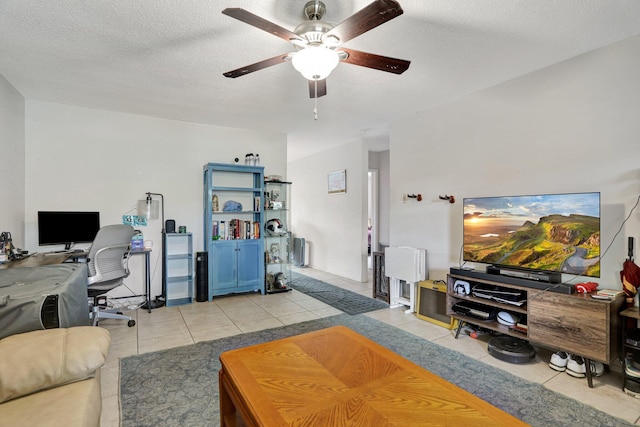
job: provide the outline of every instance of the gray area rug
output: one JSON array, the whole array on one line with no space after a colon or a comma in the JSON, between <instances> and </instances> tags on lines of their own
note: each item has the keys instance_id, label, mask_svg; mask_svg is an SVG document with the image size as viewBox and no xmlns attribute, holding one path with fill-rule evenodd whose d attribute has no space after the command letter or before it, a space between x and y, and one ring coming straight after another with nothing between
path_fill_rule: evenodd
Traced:
<instances>
[{"instance_id":1,"label":"gray area rug","mask_svg":"<svg viewBox=\"0 0 640 427\"><path fill-rule=\"evenodd\" d=\"M300 292L308 295L323 302L348 314L352 315L365 313L385 308L389 308L389 304L382 301L367 297L351 291L344 289L296 272L292 272L292 277L293 281L292 288Z\"/></svg>"},{"instance_id":2,"label":"gray area rug","mask_svg":"<svg viewBox=\"0 0 640 427\"><path fill-rule=\"evenodd\" d=\"M431 342L420 339L411 334L363 315L341 315L331 317L167 350L123 358L120 363L121 373L120 388L121 422L122 427L167 426L219 426L219 405L217 373L220 368L219 354L225 351L337 325L344 325L377 342L432 372L489 402L533 426L547 427L552 426L632 426L627 423L579 402L551 391L539 384L533 383Z\"/></svg>"}]
</instances>

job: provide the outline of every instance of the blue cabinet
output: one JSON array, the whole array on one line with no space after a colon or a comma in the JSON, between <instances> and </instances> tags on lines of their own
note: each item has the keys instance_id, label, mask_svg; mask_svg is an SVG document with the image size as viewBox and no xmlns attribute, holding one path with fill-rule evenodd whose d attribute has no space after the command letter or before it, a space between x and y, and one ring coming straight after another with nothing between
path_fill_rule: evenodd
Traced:
<instances>
[{"instance_id":1,"label":"blue cabinet","mask_svg":"<svg viewBox=\"0 0 640 427\"><path fill-rule=\"evenodd\" d=\"M215 266L212 272L212 280L215 285L213 288L214 295L221 295L249 290L255 290L262 287L262 280L260 274L261 251L259 242L255 239L240 242L231 240L221 241L212 244L211 257L215 260L214 264Z\"/></svg>"},{"instance_id":2,"label":"blue cabinet","mask_svg":"<svg viewBox=\"0 0 640 427\"><path fill-rule=\"evenodd\" d=\"M203 167L204 183L203 199L204 213L204 250L208 252L209 300L216 296L234 293L253 292L264 292L264 246L262 233L264 221L263 204L264 178L263 167L212 163L208 163Z\"/></svg>"}]
</instances>

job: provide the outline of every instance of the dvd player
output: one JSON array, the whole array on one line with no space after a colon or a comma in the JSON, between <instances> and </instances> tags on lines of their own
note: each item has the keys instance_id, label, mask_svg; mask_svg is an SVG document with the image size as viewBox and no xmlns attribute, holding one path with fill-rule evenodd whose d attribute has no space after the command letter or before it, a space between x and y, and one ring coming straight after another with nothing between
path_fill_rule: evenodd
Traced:
<instances>
[{"instance_id":1,"label":"dvd player","mask_svg":"<svg viewBox=\"0 0 640 427\"><path fill-rule=\"evenodd\" d=\"M460 301L452 306L452 310L457 314L471 317L482 320L495 320L497 315L498 309L494 307L487 306L482 304L470 301Z\"/></svg>"}]
</instances>

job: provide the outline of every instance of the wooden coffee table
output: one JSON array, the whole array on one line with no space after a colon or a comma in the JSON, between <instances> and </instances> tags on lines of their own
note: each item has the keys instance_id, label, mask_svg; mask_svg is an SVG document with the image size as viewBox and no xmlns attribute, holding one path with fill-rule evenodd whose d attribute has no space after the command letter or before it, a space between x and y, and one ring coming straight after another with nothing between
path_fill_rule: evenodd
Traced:
<instances>
[{"instance_id":1,"label":"wooden coffee table","mask_svg":"<svg viewBox=\"0 0 640 427\"><path fill-rule=\"evenodd\" d=\"M372 341L343 326L337 326L326 329L225 352L220 355L222 367L219 374L221 426L416 426L420 425L473 426L522 426L527 424Z\"/></svg>"}]
</instances>

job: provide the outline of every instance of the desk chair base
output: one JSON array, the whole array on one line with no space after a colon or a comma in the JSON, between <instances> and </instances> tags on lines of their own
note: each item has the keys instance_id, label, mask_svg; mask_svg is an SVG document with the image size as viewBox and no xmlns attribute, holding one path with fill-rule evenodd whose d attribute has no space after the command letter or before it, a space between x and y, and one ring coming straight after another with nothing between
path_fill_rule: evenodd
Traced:
<instances>
[{"instance_id":1,"label":"desk chair base","mask_svg":"<svg viewBox=\"0 0 640 427\"><path fill-rule=\"evenodd\" d=\"M132 317L124 315L116 309L105 309L96 304L91 306L90 318L92 321L93 326L97 326L100 319L113 319L128 320L127 327L133 327L136 323Z\"/></svg>"}]
</instances>

